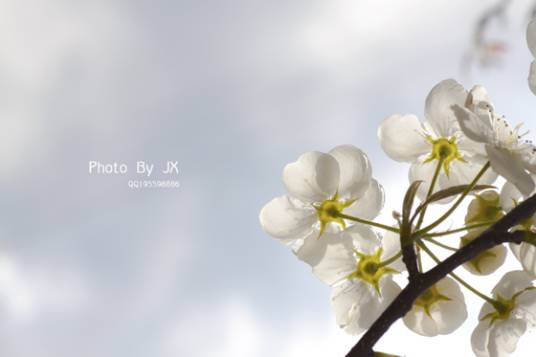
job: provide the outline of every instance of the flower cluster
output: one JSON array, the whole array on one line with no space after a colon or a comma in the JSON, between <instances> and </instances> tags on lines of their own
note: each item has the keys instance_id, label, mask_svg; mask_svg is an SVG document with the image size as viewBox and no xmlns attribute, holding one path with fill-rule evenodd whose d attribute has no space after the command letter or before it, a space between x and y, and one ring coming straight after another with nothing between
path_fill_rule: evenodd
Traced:
<instances>
[{"instance_id":1,"label":"flower cluster","mask_svg":"<svg viewBox=\"0 0 536 357\"><path fill-rule=\"evenodd\" d=\"M372 174L371 164L366 154L352 145L340 145L325 153L314 151L305 153L283 169L283 181L287 194L274 199L261 208L260 225L269 234L288 246L299 259L310 266L314 275L331 288L331 303L338 325L350 334L361 334L371 326L403 290L396 275L412 277L408 264L407 246L415 253L418 275L426 272L420 256L426 254L439 265L440 261L431 248L462 251L524 200L536 193L536 148L524 138L520 125L512 127L495 109L484 87L476 86L468 90L454 80L448 78L434 86L425 100L423 121L413 114L396 114L384 119L378 130L378 137L382 148L391 159L409 164L409 187L401 212L393 215L393 222L381 223L375 221L384 205L384 191ZM536 324L536 288L532 287L536 276L536 215L521 222L509 231L522 235L523 240L510 243L510 249L522 270L506 273L489 295L481 292L453 272L425 289L413 302L402 321L409 329L422 336L434 336L452 333L466 321L468 315L462 286L485 301L471 339L473 352L480 357L504 357L514 352L518 340L525 331ZM507 246L498 244L469 257L462 266L476 278L492 274L503 265L508 253ZM461 205L466 198L470 198L462 227L443 231L436 231ZM427 223L426 209L433 204L450 205L440 217ZM527 38L530 50L536 57L536 21L528 26ZM529 80L530 88L536 93L536 65L532 62ZM442 238L459 235L457 247L443 243ZM505 182L500 190L490 185L497 182Z\"/></svg>"}]
</instances>

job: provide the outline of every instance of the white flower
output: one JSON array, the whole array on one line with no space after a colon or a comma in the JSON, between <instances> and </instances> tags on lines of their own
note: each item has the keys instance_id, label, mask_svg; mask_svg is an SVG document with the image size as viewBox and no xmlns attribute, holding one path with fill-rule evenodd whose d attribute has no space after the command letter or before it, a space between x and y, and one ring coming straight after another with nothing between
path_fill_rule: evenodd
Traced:
<instances>
[{"instance_id":1,"label":"white flower","mask_svg":"<svg viewBox=\"0 0 536 357\"><path fill-rule=\"evenodd\" d=\"M452 108L465 135L475 142L484 144L487 155L493 169L507 180L511 182L526 196L534 191L535 183L527 171L536 173L536 161L534 156L535 148L530 142L522 141L521 137L525 134L519 134L520 126L513 128L508 124L504 118L496 114L484 88L476 85L470 92L465 105L455 104Z\"/></svg>"},{"instance_id":2,"label":"white flower","mask_svg":"<svg viewBox=\"0 0 536 357\"><path fill-rule=\"evenodd\" d=\"M527 28L527 41L528 47L533 57L536 58L536 20L532 20L529 24ZM531 91L536 95L536 61L533 60L530 67L529 76L528 80Z\"/></svg>"},{"instance_id":3,"label":"white flower","mask_svg":"<svg viewBox=\"0 0 536 357\"><path fill-rule=\"evenodd\" d=\"M411 163L409 178L411 182L421 180L427 182L420 186L418 194L421 200L426 194L438 160L443 159L443 168L436 186L436 190L470 183L486 162L484 146L467 139L460 130L455 117L451 109L451 105L463 105L467 97L467 91L453 79L440 82L433 88L426 99L425 108L426 121L420 122L415 115L393 115L384 120L378 131L381 146L388 156L397 161ZM479 182L484 184L493 182L497 176L492 172L487 172Z\"/></svg>"},{"instance_id":4,"label":"white flower","mask_svg":"<svg viewBox=\"0 0 536 357\"><path fill-rule=\"evenodd\" d=\"M493 305L487 301L482 308L479 317L480 321L473 333L471 338L472 348L477 357L507 357L515 351L519 339L526 331L528 326L534 326L536 322L536 290L532 285L532 277L522 271L513 271L505 274L500 281L492 291L493 297L497 302Z\"/></svg>"},{"instance_id":5,"label":"white flower","mask_svg":"<svg viewBox=\"0 0 536 357\"><path fill-rule=\"evenodd\" d=\"M501 267L506 260L507 250L504 245L496 245L496 246L481 253L467 262L463 264L463 267L470 272L476 275L487 275L491 274ZM480 229L475 229L471 230L464 236L460 240L460 249L478 237L482 233L484 232L486 228L482 228Z\"/></svg>"},{"instance_id":6,"label":"white flower","mask_svg":"<svg viewBox=\"0 0 536 357\"><path fill-rule=\"evenodd\" d=\"M269 234L281 240L287 244L298 245L304 240L311 239L315 242L320 242L324 239L320 236L327 231L338 231L351 224L337 215L341 213L367 219L372 219L376 217L383 206L384 200L383 189L376 180L371 178L372 170L367 156L360 150L350 145L343 145L335 148L328 153L314 152L308 152L300 156L297 161L289 164L284 168L283 179L289 195L275 198L263 207L260 213L260 222L263 229Z\"/></svg>"},{"instance_id":7,"label":"white flower","mask_svg":"<svg viewBox=\"0 0 536 357\"><path fill-rule=\"evenodd\" d=\"M510 248L514 255L520 262L525 271L535 277L536 277L536 248L534 245L524 242L520 244L510 243ZM507 211L509 211L515 207L522 198L522 195L516 187L507 181L503 187L501 193L501 206ZM518 229L532 231L536 228L536 215L534 215L528 219L515 229Z\"/></svg>"},{"instance_id":8,"label":"white flower","mask_svg":"<svg viewBox=\"0 0 536 357\"><path fill-rule=\"evenodd\" d=\"M443 335L451 333L461 326L467 317L467 312L464 297L457 283L447 276L433 286L425 291L414 303L412 308L403 319L406 326L413 331L421 335L431 337L439 335Z\"/></svg>"},{"instance_id":9,"label":"white flower","mask_svg":"<svg viewBox=\"0 0 536 357\"><path fill-rule=\"evenodd\" d=\"M319 279L333 287L332 294L332 304L338 325L350 334L358 334L369 328L372 324L399 293L401 289L392 279L392 274L402 270L404 266L400 258L392 262L385 262L390 258L395 257L400 250L399 237L394 233L388 233L382 240L368 227L360 225L355 225L342 232L334 233L327 233L322 242L323 250L316 247L310 248L312 239L307 240L297 253L300 257L313 267L313 272Z\"/></svg>"}]
</instances>

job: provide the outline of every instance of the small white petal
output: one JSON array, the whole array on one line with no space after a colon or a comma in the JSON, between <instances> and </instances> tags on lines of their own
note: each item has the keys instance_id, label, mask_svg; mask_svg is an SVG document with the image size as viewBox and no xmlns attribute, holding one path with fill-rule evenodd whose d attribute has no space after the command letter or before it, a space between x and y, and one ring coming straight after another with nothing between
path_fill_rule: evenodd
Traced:
<instances>
[{"instance_id":1,"label":"small white petal","mask_svg":"<svg viewBox=\"0 0 536 357\"><path fill-rule=\"evenodd\" d=\"M394 232L386 231L382 239L381 240L381 244L383 248L383 251L381 259L386 260L394 256L399 253L401 249L400 240L400 235ZM388 265L392 268L400 272L405 271L406 267L401 258Z\"/></svg>"},{"instance_id":2,"label":"small white petal","mask_svg":"<svg viewBox=\"0 0 536 357\"><path fill-rule=\"evenodd\" d=\"M501 190L500 198L501 208L507 212L513 209L516 205L518 203L522 200L523 196L519 190L510 182L506 182L503 186Z\"/></svg>"},{"instance_id":3,"label":"small white petal","mask_svg":"<svg viewBox=\"0 0 536 357\"><path fill-rule=\"evenodd\" d=\"M458 105L463 106L467 97L467 91L458 83L452 79L448 79L439 83L434 87L426 98L425 107L425 115L428 121L438 135L442 137L450 137L458 131L458 126L456 118L450 108L454 105Z\"/></svg>"},{"instance_id":4,"label":"small white petal","mask_svg":"<svg viewBox=\"0 0 536 357\"><path fill-rule=\"evenodd\" d=\"M286 196L280 196L267 203L262 209L259 216L261 225L264 231L274 237L285 240L293 240L302 238L309 234L313 229L314 224L317 220L317 215L315 209L297 200Z\"/></svg>"},{"instance_id":5,"label":"small white petal","mask_svg":"<svg viewBox=\"0 0 536 357\"><path fill-rule=\"evenodd\" d=\"M421 201L425 199L433 176L436 168L437 162L433 161L434 162L422 163L416 163L411 165L409 172L409 181L412 182L419 181L423 181L420 185L417 192L417 196ZM442 200L436 203L444 204L449 202L453 199L451 197L450 199ZM434 188L434 193L440 190L441 188L439 184L436 184Z\"/></svg>"},{"instance_id":6,"label":"small white petal","mask_svg":"<svg viewBox=\"0 0 536 357\"><path fill-rule=\"evenodd\" d=\"M297 161L286 165L283 172L283 181L290 195L307 203L320 202L332 197L336 192L339 185L340 170L337 161L330 155L318 152L307 152L299 157Z\"/></svg>"},{"instance_id":7,"label":"small white petal","mask_svg":"<svg viewBox=\"0 0 536 357\"><path fill-rule=\"evenodd\" d=\"M354 248L359 252L368 255L374 255L381 246L381 242L379 237L377 233L372 230L369 226L357 224L350 227L343 232L343 234L348 240L352 241Z\"/></svg>"},{"instance_id":8,"label":"small white petal","mask_svg":"<svg viewBox=\"0 0 536 357\"><path fill-rule=\"evenodd\" d=\"M344 210L343 213L349 215L361 218L370 220L375 218L380 212L383 207L384 203L384 191L382 186L373 178L368 189L361 198L357 199L356 202Z\"/></svg>"},{"instance_id":9,"label":"small white petal","mask_svg":"<svg viewBox=\"0 0 536 357\"><path fill-rule=\"evenodd\" d=\"M463 133L471 140L481 143L489 143L493 141L494 135L490 120L486 120L486 118L481 117L463 107L458 105L455 105L451 108Z\"/></svg>"},{"instance_id":10,"label":"small white petal","mask_svg":"<svg viewBox=\"0 0 536 357\"><path fill-rule=\"evenodd\" d=\"M519 261L526 272L530 274L536 279L536 247L533 245L524 242L520 244L515 244L511 242L510 247L514 255Z\"/></svg>"},{"instance_id":11,"label":"small white petal","mask_svg":"<svg viewBox=\"0 0 536 357\"><path fill-rule=\"evenodd\" d=\"M524 292L516 299L517 308L516 311L516 315L526 321L532 328L536 327L536 289L532 289Z\"/></svg>"},{"instance_id":12,"label":"small white petal","mask_svg":"<svg viewBox=\"0 0 536 357\"><path fill-rule=\"evenodd\" d=\"M488 346L491 329L489 321L481 321L477 326L473 332L471 338L471 343L473 351L477 357L490 357L490 352L489 354Z\"/></svg>"},{"instance_id":13,"label":"small white petal","mask_svg":"<svg viewBox=\"0 0 536 357\"><path fill-rule=\"evenodd\" d=\"M362 197L369 187L371 178L372 171L370 163L366 155L359 149L351 145L343 145L335 147L328 153L337 160L340 170L340 178L338 190L339 197L349 200L356 199Z\"/></svg>"},{"instance_id":14,"label":"small white petal","mask_svg":"<svg viewBox=\"0 0 536 357\"><path fill-rule=\"evenodd\" d=\"M409 162L414 162L421 156L431 152L431 144L425 138L424 129L418 118L414 114L402 115L396 114L389 117L383 121L378 130L378 135L382 148L389 157L396 161Z\"/></svg>"},{"instance_id":15,"label":"small white petal","mask_svg":"<svg viewBox=\"0 0 536 357\"><path fill-rule=\"evenodd\" d=\"M496 321L494 326L490 333L488 345L490 357L506 357L511 355L515 350L520 337L526 332L527 327L526 322L520 319L511 319L501 321Z\"/></svg>"},{"instance_id":16,"label":"small white petal","mask_svg":"<svg viewBox=\"0 0 536 357\"><path fill-rule=\"evenodd\" d=\"M499 295L505 298L509 299L515 294L523 290L532 285L533 278L527 273L523 271L511 271L506 273L497 284L492 291L493 295L495 296Z\"/></svg>"},{"instance_id":17,"label":"small white petal","mask_svg":"<svg viewBox=\"0 0 536 357\"><path fill-rule=\"evenodd\" d=\"M446 189L450 187L461 185L467 185L472 182L481 169L483 165L462 162L456 160L451 163L449 176L441 175L438 182L441 189ZM478 184L491 184L497 179L497 174L491 170L488 169L478 182Z\"/></svg>"},{"instance_id":18,"label":"small white petal","mask_svg":"<svg viewBox=\"0 0 536 357\"><path fill-rule=\"evenodd\" d=\"M520 157L509 150L488 145L486 145L486 150L488 154L491 165L494 171L505 178L508 181L512 182L524 196L529 196L534 190L536 186L531 176L524 170L523 163L520 159Z\"/></svg>"},{"instance_id":19,"label":"small white petal","mask_svg":"<svg viewBox=\"0 0 536 357\"><path fill-rule=\"evenodd\" d=\"M312 266L314 275L322 281L329 285L332 285L346 278L355 270L356 264L356 259L354 254L352 241L346 237L341 233L336 234L326 233L319 237L317 231L304 239L304 244L295 252L298 258Z\"/></svg>"}]
</instances>

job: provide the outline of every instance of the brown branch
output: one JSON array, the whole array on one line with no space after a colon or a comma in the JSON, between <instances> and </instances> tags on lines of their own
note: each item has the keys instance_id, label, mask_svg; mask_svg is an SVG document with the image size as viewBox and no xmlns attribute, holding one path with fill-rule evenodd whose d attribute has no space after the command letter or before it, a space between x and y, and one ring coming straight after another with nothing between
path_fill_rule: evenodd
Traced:
<instances>
[{"instance_id":1,"label":"brown branch","mask_svg":"<svg viewBox=\"0 0 536 357\"><path fill-rule=\"evenodd\" d=\"M520 232L508 233L510 229L531 216L536 212L536 194L520 204L478 237L429 271L418 275L410 280L408 284L368 330L345 357L370 357L374 356L373 347L377 342L389 329L394 322L403 317L409 312L415 300L426 290L442 279L461 265L477 256L483 252L497 245L509 242L520 244L524 234Z\"/></svg>"}]
</instances>

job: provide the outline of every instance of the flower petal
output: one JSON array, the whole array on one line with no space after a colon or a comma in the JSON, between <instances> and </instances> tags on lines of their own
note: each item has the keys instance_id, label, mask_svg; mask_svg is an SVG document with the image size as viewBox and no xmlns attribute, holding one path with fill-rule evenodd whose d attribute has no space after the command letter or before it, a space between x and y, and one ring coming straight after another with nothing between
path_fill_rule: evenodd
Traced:
<instances>
[{"instance_id":1,"label":"flower petal","mask_svg":"<svg viewBox=\"0 0 536 357\"><path fill-rule=\"evenodd\" d=\"M533 245L524 242L518 245L511 242L510 247L514 255L518 260L521 264L524 270L535 278L536 278L536 247Z\"/></svg>"},{"instance_id":2,"label":"flower petal","mask_svg":"<svg viewBox=\"0 0 536 357\"><path fill-rule=\"evenodd\" d=\"M314 275L322 281L329 285L332 285L346 278L355 270L356 262L354 255L352 241L346 237L341 233L334 234L328 233L324 233L320 238L316 232L305 238L304 243L296 252L298 258L312 266Z\"/></svg>"},{"instance_id":3,"label":"flower petal","mask_svg":"<svg viewBox=\"0 0 536 357\"><path fill-rule=\"evenodd\" d=\"M458 130L458 126L456 118L451 110L451 106L456 105L463 106L467 97L467 91L458 83L454 79L450 79L442 81L432 88L426 99L425 106L425 115L427 120L437 134L441 137L447 138L453 136Z\"/></svg>"},{"instance_id":4,"label":"flower petal","mask_svg":"<svg viewBox=\"0 0 536 357\"><path fill-rule=\"evenodd\" d=\"M444 175L440 175L438 183L442 190L454 186L463 185L467 185L471 183L482 168L484 166L479 164L460 162L462 161L454 161L451 163L449 176ZM478 184L492 184L497 178L497 174L493 171L488 169L480 179L479 178Z\"/></svg>"},{"instance_id":5,"label":"flower petal","mask_svg":"<svg viewBox=\"0 0 536 357\"><path fill-rule=\"evenodd\" d=\"M400 239L400 235L394 232L386 231L383 236L381 240L381 244L383 249L381 260L386 260L394 256L400 252L401 248ZM401 258L388 265L392 268L400 272L401 272L407 269Z\"/></svg>"},{"instance_id":6,"label":"flower petal","mask_svg":"<svg viewBox=\"0 0 536 357\"><path fill-rule=\"evenodd\" d=\"M409 180L411 183L417 181L423 181L419 187L417 192L417 196L421 201L425 199L433 176L436 168L437 163L435 162L421 163L416 163L411 165L409 172ZM453 198L443 200L436 202L442 204L450 202ZM439 184L436 184L433 193L438 192L441 188ZM441 179L441 176L445 174L443 173L439 175Z\"/></svg>"},{"instance_id":7,"label":"flower petal","mask_svg":"<svg viewBox=\"0 0 536 357\"><path fill-rule=\"evenodd\" d=\"M389 157L396 161L409 162L414 162L421 156L431 152L431 144L425 138L424 129L421 123L416 116L411 114L405 115L394 114L383 121L378 130L378 135L382 148Z\"/></svg>"},{"instance_id":8,"label":"flower petal","mask_svg":"<svg viewBox=\"0 0 536 357\"><path fill-rule=\"evenodd\" d=\"M267 203L262 209L259 217L261 226L265 232L276 238L284 240L293 240L302 238L308 234L313 230L313 226L317 220L317 214L313 208L304 204L300 201L287 196L280 196Z\"/></svg>"},{"instance_id":9,"label":"flower petal","mask_svg":"<svg viewBox=\"0 0 536 357\"><path fill-rule=\"evenodd\" d=\"M526 332L527 326L526 322L520 319L513 319L511 318L503 321L496 321L496 325L491 331L488 344L490 355L492 357L506 357L513 353L521 336Z\"/></svg>"},{"instance_id":10,"label":"flower petal","mask_svg":"<svg viewBox=\"0 0 536 357\"><path fill-rule=\"evenodd\" d=\"M489 145L486 145L486 148L492 168L500 175L504 177L508 181L514 184L525 197L529 196L534 190L536 186L532 178L524 169L523 164L519 157L509 150Z\"/></svg>"},{"instance_id":11,"label":"flower petal","mask_svg":"<svg viewBox=\"0 0 536 357\"><path fill-rule=\"evenodd\" d=\"M432 311L432 315L437 325L437 330L439 334L450 334L460 327L467 318L468 315L464 297L458 284L452 279L447 277L437 282L437 287L439 291L450 299L449 301L439 301L437 310Z\"/></svg>"},{"instance_id":12,"label":"flower petal","mask_svg":"<svg viewBox=\"0 0 536 357\"><path fill-rule=\"evenodd\" d=\"M382 186L373 178L368 189L361 198L357 199L357 201L343 211L346 214L357 217L365 219L374 219L380 212L383 207L384 203L384 191Z\"/></svg>"},{"instance_id":13,"label":"flower petal","mask_svg":"<svg viewBox=\"0 0 536 357\"><path fill-rule=\"evenodd\" d=\"M510 182L506 182L503 186L501 190L500 199L502 209L507 212L514 208L518 203L522 200L523 196L519 190Z\"/></svg>"},{"instance_id":14,"label":"flower petal","mask_svg":"<svg viewBox=\"0 0 536 357\"><path fill-rule=\"evenodd\" d=\"M451 108L463 133L471 140L481 143L489 143L493 141L494 135L490 120L477 115L474 113L463 107L458 105L455 105Z\"/></svg>"},{"instance_id":15,"label":"flower petal","mask_svg":"<svg viewBox=\"0 0 536 357\"><path fill-rule=\"evenodd\" d=\"M343 145L335 147L328 153L337 160L340 170L340 178L338 190L339 197L349 200L356 199L362 197L369 187L372 173L371 165L365 153L359 149L351 145Z\"/></svg>"},{"instance_id":16,"label":"flower petal","mask_svg":"<svg viewBox=\"0 0 536 357\"><path fill-rule=\"evenodd\" d=\"M533 277L523 271L511 271L506 273L497 284L492 291L493 295L495 296L499 295L505 298L509 299L515 294L523 290L532 285Z\"/></svg>"},{"instance_id":17,"label":"flower petal","mask_svg":"<svg viewBox=\"0 0 536 357\"><path fill-rule=\"evenodd\" d=\"M318 152L307 152L299 157L297 161L286 165L283 172L283 181L290 195L307 203L320 202L332 197L336 193L339 183L340 171L339 166L335 158L330 155Z\"/></svg>"},{"instance_id":18,"label":"flower petal","mask_svg":"<svg viewBox=\"0 0 536 357\"><path fill-rule=\"evenodd\" d=\"M473 332L471 336L471 343L473 351L477 357L490 357L488 346L491 329L488 321L481 321L477 326Z\"/></svg>"}]
</instances>

